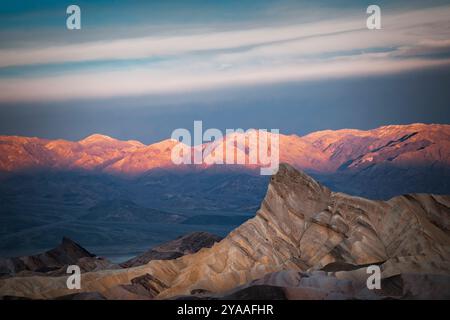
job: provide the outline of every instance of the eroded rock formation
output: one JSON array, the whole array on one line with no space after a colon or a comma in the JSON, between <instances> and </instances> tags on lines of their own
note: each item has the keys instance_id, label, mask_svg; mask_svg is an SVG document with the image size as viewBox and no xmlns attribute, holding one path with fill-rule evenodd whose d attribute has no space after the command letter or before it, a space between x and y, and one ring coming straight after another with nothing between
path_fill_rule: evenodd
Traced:
<instances>
[{"instance_id":1,"label":"eroded rock formation","mask_svg":"<svg viewBox=\"0 0 450 320\"><path fill-rule=\"evenodd\" d=\"M388 201L374 201L333 192L321 185L310 177L288 165L282 165L278 173L272 177L266 195L256 216L233 231L224 239L210 248L204 248L195 253L172 260L153 260L145 265L119 270L107 270L83 274L81 292L97 292L107 298L136 298L140 294L124 296L119 291L139 277L139 285L153 288L147 298L171 298L199 293L220 296L226 295L240 287L247 288L257 279L262 286L275 286L282 289L287 298L326 298L373 297L372 293L363 291L367 277L365 265L372 264L381 265L382 279L392 289L385 295L405 298L446 296L449 290L448 281L450 273L450 237L448 226L450 215L450 197L420 194L395 197ZM34 298L53 298L73 293L65 287L65 277L46 278L40 277L24 277L0 280L0 295L18 296ZM430 289L435 282L442 283L437 291ZM419 288L426 288L427 295Z\"/></svg>"},{"instance_id":2,"label":"eroded rock formation","mask_svg":"<svg viewBox=\"0 0 450 320\"><path fill-rule=\"evenodd\" d=\"M4 259L0 259L0 273L4 276L20 274L23 275L37 273L46 273L54 275L63 267L72 264L78 264L83 271L90 271L95 270L110 264L107 260L96 258L94 254L91 253L72 240L64 236L60 245L55 248L40 254Z\"/></svg>"}]
</instances>

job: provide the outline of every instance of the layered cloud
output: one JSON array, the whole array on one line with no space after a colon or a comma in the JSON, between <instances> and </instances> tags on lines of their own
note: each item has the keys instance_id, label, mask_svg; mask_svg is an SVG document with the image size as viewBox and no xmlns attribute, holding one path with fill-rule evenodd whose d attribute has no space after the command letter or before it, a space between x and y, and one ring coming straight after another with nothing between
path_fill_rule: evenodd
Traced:
<instances>
[{"instance_id":1,"label":"layered cloud","mask_svg":"<svg viewBox=\"0 0 450 320\"><path fill-rule=\"evenodd\" d=\"M412 11L382 12L382 30L368 30L365 25L367 16L364 11L345 14L340 19L326 20L302 24L288 23L265 27L243 24L231 30L219 30L206 26L202 31L185 29L177 35L153 35L137 38L132 37L113 40L102 40L45 47L5 48L0 50L0 101L46 101L154 94L201 90L221 87L308 80L391 73L431 67L442 67L450 65L450 6L445 6Z\"/></svg>"}]
</instances>

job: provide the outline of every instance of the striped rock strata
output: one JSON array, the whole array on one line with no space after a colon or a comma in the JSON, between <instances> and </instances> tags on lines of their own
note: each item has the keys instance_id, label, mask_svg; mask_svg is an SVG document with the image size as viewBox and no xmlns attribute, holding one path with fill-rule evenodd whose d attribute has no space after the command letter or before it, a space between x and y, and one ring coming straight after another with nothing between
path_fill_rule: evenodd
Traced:
<instances>
[{"instance_id":1,"label":"striped rock strata","mask_svg":"<svg viewBox=\"0 0 450 320\"><path fill-rule=\"evenodd\" d=\"M333 192L321 185L305 174L288 165L282 165L277 175L273 176L260 209L254 218L247 221L214 246L174 260L154 260L145 265L121 270L106 270L82 274L82 292L97 292L110 299L119 298L143 298L141 294L126 289L138 279L141 286L149 288L147 298L168 298L200 292L208 292L212 294L224 294L235 288L280 271L287 270L295 272L314 272L322 269L333 277L351 280L365 278L364 269L357 266L381 263L383 279L405 274L450 275L450 196L418 194L396 197L386 201L374 201ZM24 277L0 280L0 295L10 295L34 298L52 298L75 293L66 288L66 278ZM354 266L355 271L348 271L348 266ZM293 294L292 298L302 298Z\"/></svg>"}]
</instances>

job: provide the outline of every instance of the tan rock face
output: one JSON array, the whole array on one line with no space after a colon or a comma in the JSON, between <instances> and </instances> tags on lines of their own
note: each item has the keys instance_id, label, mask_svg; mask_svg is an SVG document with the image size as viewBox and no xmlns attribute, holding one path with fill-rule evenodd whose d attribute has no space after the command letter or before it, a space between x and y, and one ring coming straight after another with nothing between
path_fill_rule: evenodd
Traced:
<instances>
[{"instance_id":1,"label":"tan rock face","mask_svg":"<svg viewBox=\"0 0 450 320\"><path fill-rule=\"evenodd\" d=\"M266 196L256 216L233 231L224 239L210 248L204 248L196 253L173 260L151 261L146 265L122 270L109 270L87 273L82 276L82 291L96 291L108 298L115 298L113 288L131 283L134 278L149 274L150 287L159 289L152 293L154 298L168 298L180 295L188 295L195 290L221 294L274 272L289 270L297 272L309 272L322 269L328 265L363 265L375 263L382 264L383 278L405 273L450 275L450 235L448 229L450 214L450 197L420 194L397 197L386 202L369 200L332 192L309 177L288 165L282 165L277 175L272 177ZM0 295L11 295L44 298L52 298L73 293L65 288L65 278L50 278L30 277L0 280ZM365 269L333 273L337 279L357 279L356 283L365 284ZM292 297L299 296L295 290L290 293ZM346 283L332 280L345 287ZM409 283L411 290L416 290L415 286Z\"/></svg>"}]
</instances>

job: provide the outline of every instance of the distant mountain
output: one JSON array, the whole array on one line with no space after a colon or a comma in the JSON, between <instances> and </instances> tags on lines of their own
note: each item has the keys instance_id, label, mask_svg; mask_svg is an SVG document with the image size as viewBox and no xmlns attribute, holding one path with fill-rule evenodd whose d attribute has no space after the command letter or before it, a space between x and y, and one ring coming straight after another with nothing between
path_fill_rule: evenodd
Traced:
<instances>
[{"instance_id":1,"label":"distant mountain","mask_svg":"<svg viewBox=\"0 0 450 320\"><path fill-rule=\"evenodd\" d=\"M347 129L318 131L302 137L294 135L279 135L280 147L280 163L288 163L300 170L304 170L335 190L375 198L386 198L403 193L416 192L450 193L450 125L426 124L385 126L369 131ZM106 136L95 134L77 142L8 136L0 136L0 173L11 174L37 170L79 170L137 178L150 175L162 177L166 174L204 173L215 175L219 173L244 172L256 175L257 165L189 165L175 166L171 160L171 150L178 142L169 139L148 146L136 141L120 141ZM208 158L213 154L225 159L227 153L242 154L248 159L248 146L239 148L232 143L235 138L244 134L234 133L216 142L206 143L200 147L204 152L204 157ZM249 143L248 136L243 138Z\"/></svg>"},{"instance_id":2,"label":"distant mountain","mask_svg":"<svg viewBox=\"0 0 450 320\"><path fill-rule=\"evenodd\" d=\"M1 152L0 161L0 170L10 172L25 170L40 169L84 169L88 170L101 169L121 159L129 153L146 146L136 141L120 141L103 135L95 134L77 142L73 142L64 140L52 140L12 136L4 136L0 137L0 148Z\"/></svg>"},{"instance_id":3,"label":"distant mountain","mask_svg":"<svg viewBox=\"0 0 450 320\"><path fill-rule=\"evenodd\" d=\"M347 129L318 131L302 137L294 135L289 136L280 134L280 162L290 164L298 169L319 173L331 173L339 171L360 171L386 164L398 167L421 166L450 166L450 125L426 124L385 126L369 131ZM156 169L164 169L177 167L171 162L171 150L178 142L174 140L165 140L148 146L136 141L120 141L104 135L95 134L77 142L10 136L0 136L0 170L8 172L37 168L98 170L129 175L141 174ZM235 133L224 137L222 141L206 143L202 146L205 159L212 154L218 154L225 159L227 152L248 154L248 144L243 149L231 144L235 138L246 134ZM208 166L191 166L197 170Z\"/></svg>"},{"instance_id":4,"label":"distant mountain","mask_svg":"<svg viewBox=\"0 0 450 320\"><path fill-rule=\"evenodd\" d=\"M375 201L333 192L310 177L288 165L282 165L278 173L272 177L266 195L256 216L235 229L225 238L212 246L174 260L152 260L144 265L112 271L93 272L82 275L82 292L97 292L93 295L109 299L152 298L160 299L182 297L247 299L252 298L303 299L381 299L385 298L408 299L449 299L450 261L450 197L427 194L413 194L396 197L387 201ZM44 282L41 277L18 277L0 280L0 295L34 298L54 298L75 293L67 289L64 277L47 277ZM382 286L381 290L367 290L367 265L380 265ZM132 295L126 288L131 284L136 285Z\"/></svg>"}]
</instances>

